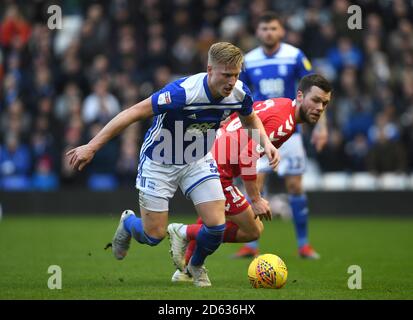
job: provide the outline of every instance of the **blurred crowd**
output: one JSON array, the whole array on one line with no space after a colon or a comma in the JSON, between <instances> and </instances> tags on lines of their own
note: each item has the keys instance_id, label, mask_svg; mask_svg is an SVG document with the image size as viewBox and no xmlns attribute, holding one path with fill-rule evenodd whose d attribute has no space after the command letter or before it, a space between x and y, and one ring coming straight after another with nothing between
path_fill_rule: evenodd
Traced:
<instances>
[{"instance_id":1,"label":"blurred crowd","mask_svg":"<svg viewBox=\"0 0 413 320\"><path fill-rule=\"evenodd\" d=\"M302 49L316 69L334 83L334 97L327 112L330 132L328 146L319 154L308 144L308 155L316 161L323 172L413 172L413 1L403 0L360 1L334 0L175 0L31 1L5 0L0 2L0 189L19 190L31 189L44 190L85 185L93 189L106 189L134 185L139 149L149 122L133 125L99 151L85 172L72 172L64 155L70 149L88 141L118 112L147 97L170 81L185 75L205 71L207 52L212 43L223 40L232 42L247 52L258 45L254 35L257 18L263 11L271 9L279 13L287 30L285 41ZM63 15L63 29L50 29L47 24L51 14L46 11L51 4L60 5ZM358 4L362 10L362 30L348 29L348 6ZM304 133L309 138L310 129Z\"/></svg>"}]
</instances>

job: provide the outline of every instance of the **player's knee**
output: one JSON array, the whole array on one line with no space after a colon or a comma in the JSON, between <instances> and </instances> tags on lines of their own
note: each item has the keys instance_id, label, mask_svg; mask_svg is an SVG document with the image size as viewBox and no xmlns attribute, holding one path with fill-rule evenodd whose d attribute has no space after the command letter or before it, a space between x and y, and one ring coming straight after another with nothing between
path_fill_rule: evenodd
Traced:
<instances>
[{"instance_id":1,"label":"player's knee","mask_svg":"<svg viewBox=\"0 0 413 320\"><path fill-rule=\"evenodd\" d=\"M289 194L291 194L298 195L303 193L303 188L302 183L301 176L297 177L291 177L286 180L286 187Z\"/></svg>"},{"instance_id":2,"label":"player's knee","mask_svg":"<svg viewBox=\"0 0 413 320\"><path fill-rule=\"evenodd\" d=\"M255 231L251 231L249 234L249 238L248 241L253 241L258 240L260 236L260 232L257 230L253 230Z\"/></svg>"},{"instance_id":3,"label":"player's knee","mask_svg":"<svg viewBox=\"0 0 413 320\"><path fill-rule=\"evenodd\" d=\"M261 223L256 225L256 228L251 229L250 233L249 231L250 239L249 241L254 241L259 239L261 235L264 228L264 227L261 221L260 221Z\"/></svg>"},{"instance_id":4,"label":"player's knee","mask_svg":"<svg viewBox=\"0 0 413 320\"><path fill-rule=\"evenodd\" d=\"M215 201L215 205L208 216L209 217L211 218L209 222L209 226L210 225L216 226L225 225L226 220L225 217L225 201L224 200L220 201Z\"/></svg>"}]
</instances>

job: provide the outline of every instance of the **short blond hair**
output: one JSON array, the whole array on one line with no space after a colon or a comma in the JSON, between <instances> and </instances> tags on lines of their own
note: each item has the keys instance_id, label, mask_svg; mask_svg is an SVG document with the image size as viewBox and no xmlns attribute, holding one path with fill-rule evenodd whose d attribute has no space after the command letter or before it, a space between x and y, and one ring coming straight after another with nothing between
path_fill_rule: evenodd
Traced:
<instances>
[{"instance_id":1,"label":"short blond hair","mask_svg":"<svg viewBox=\"0 0 413 320\"><path fill-rule=\"evenodd\" d=\"M210 48L208 52L208 65L223 64L232 66L241 67L243 62L243 55L241 49L234 45L228 42L220 42L213 44Z\"/></svg>"}]
</instances>

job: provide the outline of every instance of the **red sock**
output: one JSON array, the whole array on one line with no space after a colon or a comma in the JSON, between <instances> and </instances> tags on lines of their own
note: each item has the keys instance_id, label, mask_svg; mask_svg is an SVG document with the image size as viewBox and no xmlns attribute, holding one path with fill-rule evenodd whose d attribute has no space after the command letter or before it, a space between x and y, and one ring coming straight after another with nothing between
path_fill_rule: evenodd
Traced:
<instances>
[{"instance_id":1,"label":"red sock","mask_svg":"<svg viewBox=\"0 0 413 320\"><path fill-rule=\"evenodd\" d=\"M223 242L229 243L233 243L235 242L237 230L239 229L238 225L232 222L228 221L226 223L226 228L224 234Z\"/></svg>"},{"instance_id":2,"label":"red sock","mask_svg":"<svg viewBox=\"0 0 413 320\"><path fill-rule=\"evenodd\" d=\"M200 218L198 218L196 222L196 224L192 224L187 226L187 230L186 232L187 236L187 240L195 240L197 235L199 232L202 226L202 219Z\"/></svg>"},{"instance_id":3,"label":"red sock","mask_svg":"<svg viewBox=\"0 0 413 320\"><path fill-rule=\"evenodd\" d=\"M196 246L196 237L200 230L202 226L202 219L198 218L196 222L196 224L188 225L187 228L187 239L190 240L185 253L185 263L188 264L190 259L192 256Z\"/></svg>"},{"instance_id":4,"label":"red sock","mask_svg":"<svg viewBox=\"0 0 413 320\"><path fill-rule=\"evenodd\" d=\"M187 225L187 239L190 241L186 250L185 255L185 261L187 265L196 247L196 237L200 230L202 226L202 220L198 217L197 224ZM226 228L224 234L223 242L229 243L233 243L235 242L237 230L239 229L238 225L232 222L228 221L226 223Z\"/></svg>"},{"instance_id":5,"label":"red sock","mask_svg":"<svg viewBox=\"0 0 413 320\"><path fill-rule=\"evenodd\" d=\"M185 254L185 262L187 266L189 263L190 258L191 258L196 247L196 240L191 240L188 245Z\"/></svg>"}]
</instances>

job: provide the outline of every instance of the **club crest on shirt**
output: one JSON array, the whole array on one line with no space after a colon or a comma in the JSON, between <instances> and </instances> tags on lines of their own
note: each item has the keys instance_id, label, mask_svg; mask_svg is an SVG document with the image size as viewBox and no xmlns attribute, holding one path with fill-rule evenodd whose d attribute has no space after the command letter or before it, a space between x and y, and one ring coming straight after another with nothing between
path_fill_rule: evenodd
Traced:
<instances>
[{"instance_id":1,"label":"club crest on shirt","mask_svg":"<svg viewBox=\"0 0 413 320\"><path fill-rule=\"evenodd\" d=\"M278 67L278 71L279 75L284 76L288 73L288 69L286 65L279 65Z\"/></svg>"},{"instance_id":2,"label":"club crest on shirt","mask_svg":"<svg viewBox=\"0 0 413 320\"><path fill-rule=\"evenodd\" d=\"M162 105L169 104L172 102L171 98L170 91L166 91L158 96L158 105Z\"/></svg>"},{"instance_id":3,"label":"club crest on shirt","mask_svg":"<svg viewBox=\"0 0 413 320\"><path fill-rule=\"evenodd\" d=\"M254 76L258 76L262 75L262 70L260 68L256 68L253 73L254 73Z\"/></svg>"}]
</instances>

